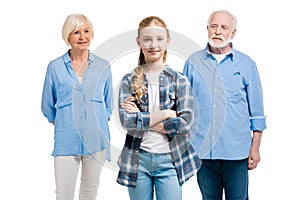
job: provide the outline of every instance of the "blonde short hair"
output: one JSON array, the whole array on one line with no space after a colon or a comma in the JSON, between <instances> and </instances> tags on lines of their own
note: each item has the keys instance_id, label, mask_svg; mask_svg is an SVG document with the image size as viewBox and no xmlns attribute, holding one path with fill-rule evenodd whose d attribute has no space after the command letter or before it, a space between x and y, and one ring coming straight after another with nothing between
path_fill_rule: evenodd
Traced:
<instances>
[{"instance_id":1,"label":"blonde short hair","mask_svg":"<svg viewBox=\"0 0 300 200\"><path fill-rule=\"evenodd\" d=\"M91 35L93 40L94 34L94 30L93 25L89 18L82 14L70 14L66 19L62 28L62 37L65 42L68 46L70 45L68 39L69 41L69 35L73 32L79 29L84 25L87 24L91 30Z\"/></svg>"}]
</instances>

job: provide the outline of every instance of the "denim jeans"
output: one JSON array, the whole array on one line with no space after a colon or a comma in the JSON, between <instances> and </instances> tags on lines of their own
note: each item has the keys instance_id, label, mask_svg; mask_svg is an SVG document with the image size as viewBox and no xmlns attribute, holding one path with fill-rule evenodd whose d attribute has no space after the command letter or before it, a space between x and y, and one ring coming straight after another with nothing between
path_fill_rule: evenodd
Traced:
<instances>
[{"instance_id":1,"label":"denim jeans","mask_svg":"<svg viewBox=\"0 0 300 200\"><path fill-rule=\"evenodd\" d=\"M137 186L128 188L129 194L131 200L153 200L155 194L157 200L182 200L182 192L181 187L178 182L177 175L172 159L171 154L154 154L146 152L142 150L139 156L139 169L138 173Z\"/></svg>"},{"instance_id":2,"label":"denim jeans","mask_svg":"<svg viewBox=\"0 0 300 200\"><path fill-rule=\"evenodd\" d=\"M202 160L202 165L197 174L197 179L198 183L202 196L202 200L222 200L223 190L225 191L225 200L248 200L248 159L244 159L242 160Z\"/></svg>"}]
</instances>

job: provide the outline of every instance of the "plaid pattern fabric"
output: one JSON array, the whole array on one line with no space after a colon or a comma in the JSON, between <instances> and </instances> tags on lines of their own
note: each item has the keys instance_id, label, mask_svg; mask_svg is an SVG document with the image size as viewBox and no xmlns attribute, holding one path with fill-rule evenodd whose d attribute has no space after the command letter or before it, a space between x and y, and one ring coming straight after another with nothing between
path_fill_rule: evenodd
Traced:
<instances>
[{"instance_id":1,"label":"plaid pattern fabric","mask_svg":"<svg viewBox=\"0 0 300 200\"><path fill-rule=\"evenodd\" d=\"M177 172L179 184L181 185L191 177L194 175L201 165L201 161L191 145L189 140L190 130L192 126L193 118L193 108L194 98L192 94L191 88L187 79L182 73L175 71L167 66L162 72L159 77L160 99L160 110L169 109L176 110L177 114L177 118L172 118L164 121L164 126L167 132L167 136L169 140L173 162ZM148 99L148 94L145 94L140 105L138 105L141 111L137 113L128 113L119 107L119 115L123 128L127 130L125 144L118 161L118 164L120 168L117 180L121 185L130 186L136 186L139 163L139 148L144 132L147 132L150 128L150 119ZM125 100L128 97L132 96L133 92L130 86L133 80L133 72L124 76L121 83L119 93L119 104ZM148 84L145 77L143 84L148 88Z\"/></svg>"}]
</instances>

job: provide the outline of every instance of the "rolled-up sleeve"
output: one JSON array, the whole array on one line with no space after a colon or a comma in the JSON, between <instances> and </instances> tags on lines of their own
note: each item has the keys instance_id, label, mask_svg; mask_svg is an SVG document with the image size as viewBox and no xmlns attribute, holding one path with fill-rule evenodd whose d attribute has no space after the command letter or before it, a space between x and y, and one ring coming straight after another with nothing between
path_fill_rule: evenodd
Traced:
<instances>
[{"instance_id":1,"label":"rolled-up sleeve","mask_svg":"<svg viewBox=\"0 0 300 200\"><path fill-rule=\"evenodd\" d=\"M193 109L194 103L194 99L190 85L186 77L181 75L178 75L177 81L176 86L177 84L176 95L176 108L177 118L171 118L167 120L164 121L164 126L167 132L168 136L173 137L177 134L187 134L189 133L192 126L192 124L194 116Z\"/></svg>"},{"instance_id":2,"label":"rolled-up sleeve","mask_svg":"<svg viewBox=\"0 0 300 200\"><path fill-rule=\"evenodd\" d=\"M250 128L253 132L255 130L264 131L262 130L266 129L266 116L260 116L256 117L251 117L250 122Z\"/></svg>"},{"instance_id":3,"label":"rolled-up sleeve","mask_svg":"<svg viewBox=\"0 0 300 200\"><path fill-rule=\"evenodd\" d=\"M262 88L258 71L255 62L252 62L249 66L249 74L247 82L247 92L249 105L250 119L250 128L252 131L255 130L263 131L266 127L266 117L264 113L263 99L263 95Z\"/></svg>"}]
</instances>

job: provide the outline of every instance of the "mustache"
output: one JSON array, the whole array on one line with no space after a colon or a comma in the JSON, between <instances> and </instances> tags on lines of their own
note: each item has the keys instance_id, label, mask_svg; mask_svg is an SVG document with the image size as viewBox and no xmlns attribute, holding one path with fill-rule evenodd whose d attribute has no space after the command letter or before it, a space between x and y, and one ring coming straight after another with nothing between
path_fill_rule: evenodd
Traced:
<instances>
[{"instance_id":1,"label":"mustache","mask_svg":"<svg viewBox=\"0 0 300 200\"><path fill-rule=\"evenodd\" d=\"M225 41L225 38L221 35L218 36L214 34L215 35L212 35L209 39L211 40L215 38L220 39L223 41Z\"/></svg>"}]
</instances>

